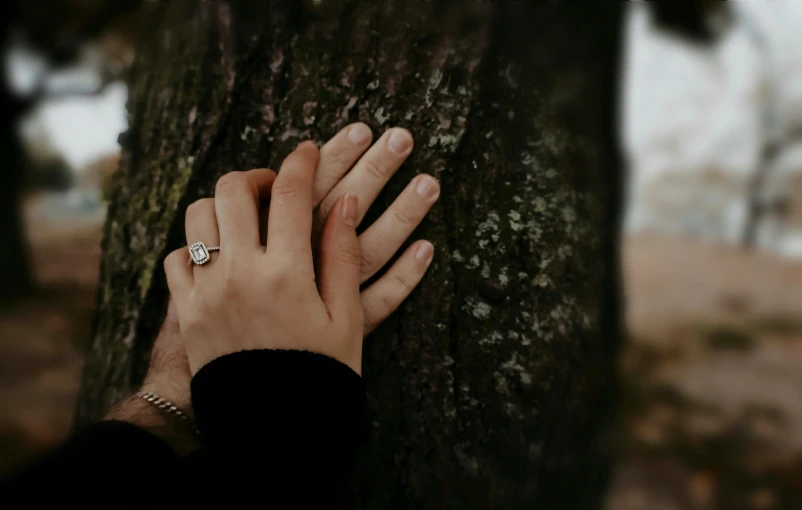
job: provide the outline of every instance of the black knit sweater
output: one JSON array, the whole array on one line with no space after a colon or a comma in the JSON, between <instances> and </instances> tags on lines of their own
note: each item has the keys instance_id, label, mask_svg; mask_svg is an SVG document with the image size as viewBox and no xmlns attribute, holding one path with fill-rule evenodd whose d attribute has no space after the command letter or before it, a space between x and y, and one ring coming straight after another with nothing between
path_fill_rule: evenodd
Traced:
<instances>
[{"instance_id":1,"label":"black knit sweater","mask_svg":"<svg viewBox=\"0 0 802 510\"><path fill-rule=\"evenodd\" d=\"M207 503L223 500L249 506L279 508L313 504L330 508L343 506L348 498L355 454L362 432L365 396L362 378L347 366L327 356L304 351L260 350L238 352L221 357L204 366L194 377L191 384L192 404L203 439L202 449L181 459L164 442L142 429L124 422L101 422L83 430L58 449L5 482L3 492L24 496L26 502L57 499L61 503L75 502L83 506L137 506L156 502Z\"/></svg>"}]
</instances>

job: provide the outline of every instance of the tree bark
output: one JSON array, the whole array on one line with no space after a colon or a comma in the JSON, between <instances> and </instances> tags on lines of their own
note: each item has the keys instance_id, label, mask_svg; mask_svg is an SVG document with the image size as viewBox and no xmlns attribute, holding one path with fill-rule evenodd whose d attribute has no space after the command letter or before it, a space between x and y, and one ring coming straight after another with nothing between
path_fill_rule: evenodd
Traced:
<instances>
[{"instance_id":1,"label":"tree bark","mask_svg":"<svg viewBox=\"0 0 802 510\"><path fill-rule=\"evenodd\" d=\"M413 238L430 238L438 250L427 277L404 305L365 342L364 371L370 410L369 441L361 453L355 491L359 502L367 508L592 508L599 505L610 465L605 439L616 399L615 360L619 339L618 232L620 169L615 125L620 14L619 2L558 3L337 1L197 2L186 0L153 5L146 36L141 42L131 84L129 131L122 137L123 157L105 231L98 306L77 412L78 424L91 420L142 381L153 339L164 316L167 294L161 259L170 251L186 243L183 233L184 210L193 200L212 195L216 179L229 170L279 166L283 157L303 138L323 142L351 121L366 121L376 135L394 125L408 127L417 140L414 153L380 197L364 224L377 217L415 173L430 172L442 182L442 197Z\"/></svg>"}]
</instances>

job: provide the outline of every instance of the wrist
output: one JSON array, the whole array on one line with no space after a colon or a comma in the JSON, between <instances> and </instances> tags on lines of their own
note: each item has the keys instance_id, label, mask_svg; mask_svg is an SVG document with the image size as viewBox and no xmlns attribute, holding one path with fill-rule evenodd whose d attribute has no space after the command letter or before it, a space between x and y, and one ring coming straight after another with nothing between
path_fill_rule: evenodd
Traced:
<instances>
[{"instance_id":1,"label":"wrist","mask_svg":"<svg viewBox=\"0 0 802 510\"><path fill-rule=\"evenodd\" d=\"M157 437L167 444L179 455L186 455L200 449L199 439L190 424L178 416L169 413L155 406L138 395L132 395L121 402L107 415L102 419L128 422L143 429Z\"/></svg>"},{"instance_id":2,"label":"wrist","mask_svg":"<svg viewBox=\"0 0 802 510\"><path fill-rule=\"evenodd\" d=\"M138 393L152 393L176 406L183 414L194 420L194 415L191 402L190 394L189 379L180 383L175 382L161 377L154 377L146 376L145 380L140 388Z\"/></svg>"}]
</instances>

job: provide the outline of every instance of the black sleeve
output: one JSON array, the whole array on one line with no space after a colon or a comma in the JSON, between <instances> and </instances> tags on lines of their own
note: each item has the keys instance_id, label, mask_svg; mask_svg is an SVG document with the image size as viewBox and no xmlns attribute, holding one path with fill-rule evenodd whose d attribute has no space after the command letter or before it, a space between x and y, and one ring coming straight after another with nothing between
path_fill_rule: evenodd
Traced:
<instances>
[{"instance_id":1,"label":"black sleeve","mask_svg":"<svg viewBox=\"0 0 802 510\"><path fill-rule=\"evenodd\" d=\"M156 497L163 477L178 466L179 458L166 443L143 429L125 422L105 421L90 426L74 436L57 449L3 481L1 499L28 503L45 502L76 503L84 507L95 508L152 501Z\"/></svg>"},{"instance_id":2,"label":"black sleeve","mask_svg":"<svg viewBox=\"0 0 802 510\"><path fill-rule=\"evenodd\" d=\"M193 378L191 386L193 406L199 428L204 437L204 448L190 458L183 474L203 488L201 493L253 501L286 501L294 507L311 503L325 503L327 509L339 506L348 498L356 451L362 435L365 394L361 377L347 366L327 356L305 351L279 350L253 350L229 354L207 364Z\"/></svg>"}]
</instances>

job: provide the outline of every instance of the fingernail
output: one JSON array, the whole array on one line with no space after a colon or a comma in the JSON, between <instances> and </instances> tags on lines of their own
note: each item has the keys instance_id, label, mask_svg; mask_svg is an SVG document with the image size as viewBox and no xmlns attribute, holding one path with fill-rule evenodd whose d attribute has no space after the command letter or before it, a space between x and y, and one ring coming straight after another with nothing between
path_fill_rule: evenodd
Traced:
<instances>
[{"instance_id":1,"label":"fingernail","mask_svg":"<svg viewBox=\"0 0 802 510\"><path fill-rule=\"evenodd\" d=\"M366 125L361 123L358 123L353 125L349 128L348 135L349 140L353 143L357 145L362 145L368 142L371 136L371 131Z\"/></svg>"},{"instance_id":2,"label":"fingernail","mask_svg":"<svg viewBox=\"0 0 802 510\"><path fill-rule=\"evenodd\" d=\"M388 144L390 149L399 154L406 152L412 144L412 139L408 132L402 129L393 129L393 131L389 138Z\"/></svg>"},{"instance_id":3,"label":"fingernail","mask_svg":"<svg viewBox=\"0 0 802 510\"><path fill-rule=\"evenodd\" d=\"M432 260L434 252L434 248L432 244L427 241L423 241L419 247L416 252L416 258L420 261L422 261L428 264Z\"/></svg>"},{"instance_id":4,"label":"fingernail","mask_svg":"<svg viewBox=\"0 0 802 510\"><path fill-rule=\"evenodd\" d=\"M416 187L416 191L423 199L431 201L436 199L439 195L439 183L433 178L427 175L423 175L420 179Z\"/></svg>"},{"instance_id":5,"label":"fingernail","mask_svg":"<svg viewBox=\"0 0 802 510\"><path fill-rule=\"evenodd\" d=\"M306 145L311 145L311 146L316 148L317 147L314 141L310 140L306 140L298 144L298 145L295 150L298 150L302 148Z\"/></svg>"},{"instance_id":6,"label":"fingernail","mask_svg":"<svg viewBox=\"0 0 802 510\"><path fill-rule=\"evenodd\" d=\"M343 220L345 224L352 227L356 227L357 209L357 195L353 193L347 193L342 201L344 201L342 210Z\"/></svg>"}]
</instances>

